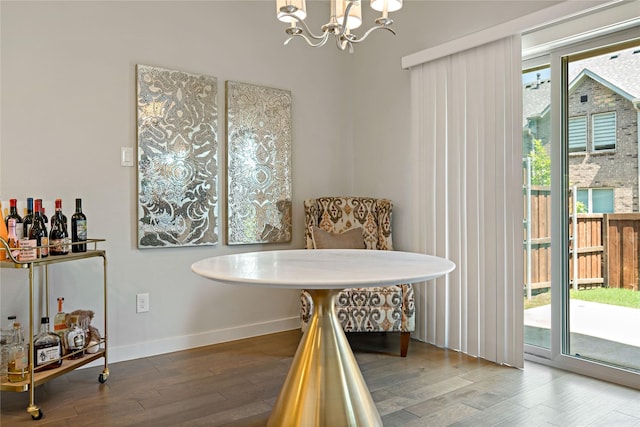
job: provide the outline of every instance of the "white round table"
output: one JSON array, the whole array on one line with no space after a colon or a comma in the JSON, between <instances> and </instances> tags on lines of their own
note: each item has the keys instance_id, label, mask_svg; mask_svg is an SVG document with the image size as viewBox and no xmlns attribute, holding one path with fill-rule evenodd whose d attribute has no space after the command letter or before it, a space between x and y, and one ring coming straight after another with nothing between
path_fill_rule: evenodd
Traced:
<instances>
[{"instance_id":1,"label":"white round table","mask_svg":"<svg viewBox=\"0 0 640 427\"><path fill-rule=\"evenodd\" d=\"M313 298L315 310L296 352L289 372L270 417L268 426L382 426L382 422L341 326L334 313L334 298L341 289L356 287L370 287L419 282L436 278L452 271L456 265L447 259L423 254L395 251L355 250L285 250L244 253L207 258L193 264L191 268L197 274L218 282L230 284L299 289L307 289Z\"/></svg>"}]
</instances>

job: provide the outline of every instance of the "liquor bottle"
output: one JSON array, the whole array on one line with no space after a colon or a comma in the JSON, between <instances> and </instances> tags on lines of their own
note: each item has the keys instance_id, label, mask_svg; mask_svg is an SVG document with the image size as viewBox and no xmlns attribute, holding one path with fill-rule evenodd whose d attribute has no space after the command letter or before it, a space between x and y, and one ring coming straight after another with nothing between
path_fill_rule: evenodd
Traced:
<instances>
[{"instance_id":1,"label":"liquor bottle","mask_svg":"<svg viewBox=\"0 0 640 427\"><path fill-rule=\"evenodd\" d=\"M55 212L51 219L51 227L49 237L49 242L52 246L50 249L50 255L64 255L68 253L68 247L69 239L67 225L67 218L62 212L62 203L61 199L56 199L55 204Z\"/></svg>"},{"instance_id":2,"label":"liquor bottle","mask_svg":"<svg viewBox=\"0 0 640 427\"><path fill-rule=\"evenodd\" d=\"M87 220L85 215L82 211L82 201L79 197L75 199L76 206L76 210L71 219L72 233L72 242L83 242L87 240ZM87 248L86 243L82 244L72 244L72 252L86 252Z\"/></svg>"},{"instance_id":3,"label":"liquor bottle","mask_svg":"<svg viewBox=\"0 0 640 427\"><path fill-rule=\"evenodd\" d=\"M33 223L29 231L29 239L35 240L38 247L38 254L40 258L44 258L48 256L49 252L48 243L48 234L43 220L41 216L41 207L42 199L36 199L35 204L35 210L33 218Z\"/></svg>"},{"instance_id":4,"label":"liquor bottle","mask_svg":"<svg viewBox=\"0 0 640 427\"><path fill-rule=\"evenodd\" d=\"M49 326L49 317L42 317L41 320L40 333L34 337L33 348L34 346L34 370L37 371L50 369L54 369L62 365L62 347L60 337L56 334L51 332Z\"/></svg>"},{"instance_id":5,"label":"liquor bottle","mask_svg":"<svg viewBox=\"0 0 640 427\"><path fill-rule=\"evenodd\" d=\"M41 215L43 220L45 224L48 224L49 222L49 220L46 214L45 215L45 210L44 205L41 209Z\"/></svg>"},{"instance_id":6,"label":"liquor bottle","mask_svg":"<svg viewBox=\"0 0 640 427\"><path fill-rule=\"evenodd\" d=\"M18 382L26 380L28 375L28 355L21 329L21 324L15 321L13 332L13 344L10 346L9 351L8 378L9 382Z\"/></svg>"},{"instance_id":7,"label":"liquor bottle","mask_svg":"<svg viewBox=\"0 0 640 427\"><path fill-rule=\"evenodd\" d=\"M5 382L7 379L7 374L9 362L9 350L13 343L13 325L17 316L8 316L8 325L7 329L2 329L0 336L0 382Z\"/></svg>"},{"instance_id":8,"label":"liquor bottle","mask_svg":"<svg viewBox=\"0 0 640 427\"><path fill-rule=\"evenodd\" d=\"M9 246L12 250L11 251L11 255L16 259L18 258L20 251L18 250L19 246L19 241L17 233L16 221L14 218L10 218L8 222L9 224L8 234L8 238L7 242Z\"/></svg>"},{"instance_id":9,"label":"liquor bottle","mask_svg":"<svg viewBox=\"0 0 640 427\"><path fill-rule=\"evenodd\" d=\"M75 359L83 357L86 337L85 332L79 325L79 318L76 314L69 316L69 326L65 336L66 353L71 355L68 358Z\"/></svg>"},{"instance_id":10,"label":"liquor bottle","mask_svg":"<svg viewBox=\"0 0 640 427\"><path fill-rule=\"evenodd\" d=\"M63 310L62 306L64 301L64 297L57 298L58 306L58 311L54 318L54 326L53 328L54 332L64 339L67 329L66 318L66 314Z\"/></svg>"},{"instance_id":11,"label":"liquor bottle","mask_svg":"<svg viewBox=\"0 0 640 427\"><path fill-rule=\"evenodd\" d=\"M32 226L33 218L33 198L27 198L27 214L24 216L23 221L23 232L22 237L28 238L29 236L29 231L31 224Z\"/></svg>"},{"instance_id":12,"label":"liquor bottle","mask_svg":"<svg viewBox=\"0 0 640 427\"><path fill-rule=\"evenodd\" d=\"M6 225L9 226L9 219L14 218L16 221L16 236L19 238L25 237L23 229L23 221L22 217L18 214L17 209L17 199L10 199L10 211L5 220Z\"/></svg>"}]
</instances>

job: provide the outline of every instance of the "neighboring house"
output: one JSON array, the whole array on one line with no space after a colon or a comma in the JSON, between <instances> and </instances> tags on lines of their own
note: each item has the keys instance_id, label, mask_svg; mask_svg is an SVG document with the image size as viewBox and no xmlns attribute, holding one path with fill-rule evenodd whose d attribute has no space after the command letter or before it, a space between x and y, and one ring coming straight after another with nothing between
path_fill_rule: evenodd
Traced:
<instances>
[{"instance_id":1,"label":"neighboring house","mask_svg":"<svg viewBox=\"0 0 640 427\"><path fill-rule=\"evenodd\" d=\"M569 72L569 183L578 187L578 198L589 212L638 212L639 174L638 154L639 138L638 125L640 114L640 47L634 48L570 63ZM549 111L550 81L539 80L524 86L523 96L524 134L525 153L529 151L533 139L540 139L546 147L549 141Z\"/></svg>"},{"instance_id":2,"label":"neighboring house","mask_svg":"<svg viewBox=\"0 0 640 427\"><path fill-rule=\"evenodd\" d=\"M550 137L549 133L551 128L549 110L551 91L551 83L549 79L540 79L541 73L537 73L537 80L524 86L523 91L523 152L525 156L533 149L533 140L538 139L542 141L543 146L547 147Z\"/></svg>"}]
</instances>

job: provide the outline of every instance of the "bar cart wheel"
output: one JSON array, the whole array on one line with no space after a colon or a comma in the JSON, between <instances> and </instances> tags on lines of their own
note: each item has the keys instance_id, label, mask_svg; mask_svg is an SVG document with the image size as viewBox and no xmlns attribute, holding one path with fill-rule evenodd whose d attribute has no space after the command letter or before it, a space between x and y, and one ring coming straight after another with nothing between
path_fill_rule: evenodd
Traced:
<instances>
[{"instance_id":1,"label":"bar cart wheel","mask_svg":"<svg viewBox=\"0 0 640 427\"><path fill-rule=\"evenodd\" d=\"M98 379L101 384L107 383L105 382L107 381L109 374L109 372L104 372L100 374Z\"/></svg>"},{"instance_id":2,"label":"bar cart wheel","mask_svg":"<svg viewBox=\"0 0 640 427\"><path fill-rule=\"evenodd\" d=\"M29 412L33 420L39 420L43 418L43 413L41 409L36 406L32 406L28 408L28 412Z\"/></svg>"}]
</instances>

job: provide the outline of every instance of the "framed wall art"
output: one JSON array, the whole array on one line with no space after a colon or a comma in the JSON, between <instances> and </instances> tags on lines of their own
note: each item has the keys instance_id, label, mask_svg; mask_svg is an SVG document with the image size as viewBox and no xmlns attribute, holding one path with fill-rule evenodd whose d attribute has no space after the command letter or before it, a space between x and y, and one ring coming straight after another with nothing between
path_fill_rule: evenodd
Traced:
<instances>
[{"instance_id":1,"label":"framed wall art","mask_svg":"<svg viewBox=\"0 0 640 427\"><path fill-rule=\"evenodd\" d=\"M227 141L227 195L228 221L227 230L228 244L278 243L291 241L291 200L292 196L291 181L291 92L284 90L231 81L226 81Z\"/></svg>"},{"instance_id":2,"label":"framed wall art","mask_svg":"<svg viewBox=\"0 0 640 427\"><path fill-rule=\"evenodd\" d=\"M137 128L138 150L138 248L153 248L210 245L218 243L218 180L217 78L142 65L137 65Z\"/></svg>"}]
</instances>

